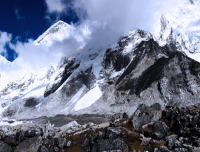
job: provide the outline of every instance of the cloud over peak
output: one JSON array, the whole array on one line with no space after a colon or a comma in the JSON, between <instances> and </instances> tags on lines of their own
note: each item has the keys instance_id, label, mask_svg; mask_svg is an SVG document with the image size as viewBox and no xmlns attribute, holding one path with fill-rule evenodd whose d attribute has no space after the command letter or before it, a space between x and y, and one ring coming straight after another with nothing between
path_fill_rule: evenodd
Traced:
<instances>
[{"instance_id":1,"label":"cloud over peak","mask_svg":"<svg viewBox=\"0 0 200 152\"><path fill-rule=\"evenodd\" d=\"M62 3L62 1L60 0L45 0L47 7L48 12L51 13L61 13L65 7Z\"/></svg>"}]
</instances>

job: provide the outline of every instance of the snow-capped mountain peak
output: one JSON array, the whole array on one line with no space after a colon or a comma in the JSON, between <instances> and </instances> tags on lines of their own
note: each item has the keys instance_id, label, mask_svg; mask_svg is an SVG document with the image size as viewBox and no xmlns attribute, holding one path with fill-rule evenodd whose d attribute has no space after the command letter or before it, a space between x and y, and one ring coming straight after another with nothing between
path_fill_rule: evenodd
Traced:
<instances>
[{"instance_id":1,"label":"snow-capped mountain peak","mask_svg":"<svg viewBox=\"0 0 200 152\"><path fill-rule=\"evenodd\" d=\"M56 40L59 41L63 39L64 38L69 36L69 32L70 30L74 30L74 28L68 24L60 20L54 24L49 28L40 36L35 40L35 44L37 45L40 44L44 43L42 44L50 45L52 44L52 40Z\"/></svg>"}]
</instances>

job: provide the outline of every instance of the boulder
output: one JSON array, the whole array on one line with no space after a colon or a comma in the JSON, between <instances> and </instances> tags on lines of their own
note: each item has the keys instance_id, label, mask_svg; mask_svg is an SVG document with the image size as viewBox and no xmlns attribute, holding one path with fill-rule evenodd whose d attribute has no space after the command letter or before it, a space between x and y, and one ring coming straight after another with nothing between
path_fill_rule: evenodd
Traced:
<instances>
[{"instance_id":1,"label":"boulder","mask_svg":"<svg viewBox=\"0 0 200 152\"><path fill-rule=\"evenodd\" d=\"M178 138L178 135L171 135L166 137L165 136L166 142L166 144L169 150L170 149L171 150L173 148L175 140Z\"/></svg>"},{"instance_id":2,"label":"boulder","mask_svg":"<svg viewBox=\"0 0 200 152\"><path fill-rule=\"evenodd\" d=\"M182 143L178 140L175 140L174 144L175 148L182 148L183 147Z\"/></svg>"},{"instance_id":3,"label":"boulder","mask_svg":"<svg viewBox=\"0 0 200 152\"><path fill-rule=\"evenodd\" d=\"M194 147L194 148L193 152L200 152L200 147Z\"/></svg>"},{"instance_id":4,"label":"boulder","mask_svg":"<svg viewBox=\"0 0 200 152\"><path fill-rule=\"evenodd\" d=\"M66 147L70 147L71 145L71 141L66 141L68 142L65 142L64 146Z\"/></svg>"},{"instance_id":5,"label":"boulder","mask_svg":"<svg viewBox=\"0 0 200 152\"><path fill-rule=\"evenodd\" d=\"M170 152L170 150L165 146L161 146L159 147L157 152Z\"/></svg>"},{"instance_id":6,"label":"boulder","mask_svg":"<svg viewBox=\"0 0 200 152\"><path fill-rule=\"evenodd\" d=\"M192 146L187 144L183 144L183 148L185 148L189 151L187 152L193 152L193 147Z\"/></svg>"},{"instance_id":7,"label":"boulder","mask_svg":"<svg viewBox=\"0 0 200 152\"><path fill-rule=\"evenodd\" d=\"M23 142L19 143L19 144L14 151L15 152L30 151L37 152L42 143L42 137L38 136L40 137L36 137L25 140Z\"/></svg>"},{"instance_id":8,"label":"boulder","mask_svg":"<svg viewBox=\"0 0 200 152\"><path fill-rule=\"evenodd\" d=\"M188 152L188 150L184 148L176 148L175 147L174 152Z\"/></svg>"},{"instance_id":9,"label":"boulder","mask_svg":"<svg viewBox=\"0 0 200 152\"><path fill-rule=\"evenodd\" d=\"M47 148L44 146L40 146L37 152L49 152Z\"/></svg>"},{"instance_id":10,"label":"boulder","mask_svg":"<svg viewBox=\"0 0 200 152\"><path fill-rule=\"evenodd\" d=\"M58 144L59 148L61 148L62 149L66 141L66 139L64 138L58 138Z\"/></svg>"},{"instance_id":11,"label":"boulder","mask_svg":"<svg viewBox=\"0 0 200 152\"><path fill-rule=\"evenodd\" d=\"M81 144L81 148L85 151L90 151L90 141L87 137L86 135L85 135L82 140Z\"/></svg>"},{"instance_id":12,"label":"boulder","mask_svg":"<svg viewBox=\"0 0 200 152\"><path fill-rule=\"evenodd\" d=\"M139 131L145 135L145 136L150 137L151 135L152 130L154 123L155 122L152 122L141 126L139 129Z\"/></svg>"},{"instance_id":13,"label":"boulder","mask_svg":"<svg viewBox=\"0 0 200 152\"><path fill-rule=\"evenodd\" d=\"M160 139L164 138L164 137L169 129L169 128L165 123L161 121L159 121L155 122L155 124L153 126L152 132L152 136L158 139Z\"/></svg>"},{"instance_id":14,"label":"boulder","mask_svg":"<svg viewBox=\"0 0 200 152\"><path fill-rule=\"evenodd\" d=\"M148 106L144 104L139 105L139 106L131 118L132 124L134 128L139 128L141 125L156 121L160 119L162 115L161 107L160 104L156 103L156 104L149 106Z\"/></svg>"},{"instance_id":15,"label":"boulder","mask_svg":"<svg viewBox=\"0 0 200 152\"><path fill-rule=\"evenodd\" d=\"M113 140L108 139L104 139L99 141L97 145L97 151L106 151L117 150L121 150L121 152L124 152L125 150L125 144L123 140L118 138Z\"/></svg>"},{"instance_id":16,"label":"boulder","mask_svg":"<svg viewBox=\"0 0 200 152\"><path fill-rule=\"evenodd\" d=\"M121 131L121 127L108 127L106 131L106 138L113 139L119 138L117 137L120 135Z\"/></svg>"},{"instance_id":17,"label":"boulder","mask_svg":"<svg viewBox=\"0 0 200 152\"><path fill-rule=\"evenodd\" d=\"M0 145L0 152L12 152L12 148L7 144L3 143Z\"/></svg>"}]
</instances>

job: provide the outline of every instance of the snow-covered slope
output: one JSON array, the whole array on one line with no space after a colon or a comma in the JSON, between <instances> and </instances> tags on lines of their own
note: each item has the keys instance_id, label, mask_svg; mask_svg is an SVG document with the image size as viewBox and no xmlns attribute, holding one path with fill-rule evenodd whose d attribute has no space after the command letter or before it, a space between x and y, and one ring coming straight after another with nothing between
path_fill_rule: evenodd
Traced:
<instances>
[{"instance_id":1,"label":"snow-covered slope","mask_svg":"<svg viewBox=\"0 0 200 152\"><path fill-rule=\"evenodd\" d=\"M182 1L184 2L180 4L180 7L173 11L165 14L161 17L160 24L160 30L157 30L157 37L161 45L165 45L167 43L172 40L174 40L177 46L180 46L181 50L182 50L190 57L200 62L200 8L200 1L196 0L189 0L187 1Z\"/></svg>"}]
</instances>

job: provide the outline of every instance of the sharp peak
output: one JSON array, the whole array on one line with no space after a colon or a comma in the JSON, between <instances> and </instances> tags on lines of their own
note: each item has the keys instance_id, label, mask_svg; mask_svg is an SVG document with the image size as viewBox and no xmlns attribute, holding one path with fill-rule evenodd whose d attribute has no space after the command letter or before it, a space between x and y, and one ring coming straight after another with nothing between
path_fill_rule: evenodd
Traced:
<instances>
[{"instance_id":1,"label":"sharp peak","mask_svg":"<svg viewBox=\"0 0 200 152\"><path fill-rule=\"evenodd\" d=\"M58 21L53 24L53 26L56 25L61 24L65 24L69 25L69 24L61 20Z\"/></svg>"}]
</instances>

